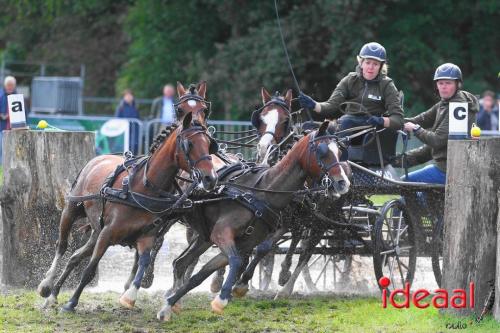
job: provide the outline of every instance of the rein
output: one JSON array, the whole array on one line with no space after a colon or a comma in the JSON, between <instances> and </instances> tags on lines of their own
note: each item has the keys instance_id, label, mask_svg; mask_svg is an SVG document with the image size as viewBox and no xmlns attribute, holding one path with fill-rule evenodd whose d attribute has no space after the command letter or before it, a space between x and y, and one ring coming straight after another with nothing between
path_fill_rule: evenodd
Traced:
<instances>
[{"instance_id":1,"label":"rein","mask_svg":"<svg viewBox=\"0 0 500 333\"><path fill-rule=\"evenodd\" d=\"M258 192L280 194L287 194L298 195L321 191L325 191L328 182L322 182L322 187L316 187L309 189L290 191L271 190L260 188L229 182L222 182L219 184L223 185L232 186L254 191ZM330 170L334 167L341 164L340 163L337 158L335 162L329 165L325 166L321 160L321 156L319 156L318 151L317 145L314 145L314 142L321 140L328 139L333 139L337 140L337 135L323 135L325 136L318 137L312 136L308 143L308 156L315 151L316 161L321 168L323 172L327 175ZM310 158L308 158L308 169L310 164Z\"/></svg>"}]
</instances>

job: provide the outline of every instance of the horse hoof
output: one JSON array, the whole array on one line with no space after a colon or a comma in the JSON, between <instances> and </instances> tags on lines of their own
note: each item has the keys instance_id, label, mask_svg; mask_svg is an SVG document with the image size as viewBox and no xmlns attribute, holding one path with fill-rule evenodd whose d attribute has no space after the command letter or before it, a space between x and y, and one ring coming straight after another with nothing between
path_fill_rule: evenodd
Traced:
<instances>
[{"instance_id":1,"label":"horse hoof","mask_svg":"<svg viewBox=\"0 0 500 333\"><path fill-rule=\"evenodd\" d=\"M274 298L274 300L284 299L290 297L291 292L290 292L285 289L281 289L283 290L278 291Z\"/></svg>"},{"instance_id":2,"label":"horse hoof","mask_svg":"<svg viewBox=\"0 0 500 333\"><path fill-rule=\"evenodd\" d=\"M243 284L241 285L237 285L233 287L232 292L233 296L240 298L244 297L247 293L249 289L248 285Z\"/></svg>"},{"instance_id":3,"label":"horse hoof","mask_svg":"<svg viewBox=\"0 0 500 333\"><path fill-rule=\"evenodd\" d=\"M172 309L170 305L165 305L157 314L157 319L160 321L170 321L172 312Z\"/></svg>"},{"instance_id":4,"label":"horse hoof","mask_svg":"<svg viewBox=\"0 0 500 333\"><path fill-rule=\"evenodd\" d=\"M122 306L128 309L133 309L135 305L135 300L128 298L125 294L120 297L119 302Z\"/></svg>"},{"instance_id":5,"label":"horse hoof","mask_svg":"<svg viewBox=\"0 0 500 333\"><path fill-rule=\"evenodd\" d=\"M50 296L51 292L51 287L47 285L46 284L43 280L38 287L37 290L38 293L41 297L46 298Z\"/></svg>"},{"instance_id":6,"label":"horse hoof","mask_svg":"<svg viewBox=\"0 0 500 333\"><path fill-rule=\"evenodd\" d=\"M182 309L182 305L178 302L179 303L176 303L172 306L171 307L172 312L173 312L178 315L179 315Z\"/></svg>"},{"instance_id":7,"label":"horse hoof","mask_svg":"<svg viewBox=\"0 0 500 333\"><path fill-rule=\"evenodd\" d=\"M49 308L55 306L57 303L57 299L54 295L50 295L45 301L43 305L42 304L42 308Z\"/></svg>"},{"instance_id":8,"label":"horse hoof","mask_svg":"<svg viewBox=\"0 0 500 333\"><path fill-rule=\"evenodd\" d=\"M278 284L281 286L283 286L287 283L291 276L291 272L289 271L281 271L279 274Z\"/></svg>"},{"instance_id":9,"label":"horse hoof","mask_svg":"<svg viewBox=\"0 0 500 333\"><path fill-rule=\"evenodd\" d=\"M75 311L75 307L71 304L73 303L67 302L62 308L61 306L60 312L63 313L74 313Z\"/></svg>"},{"instance_id":10,"label":"horse hoof","mask_svg":"<svg viewBox=\"0 0 500 333\"><path fill-rule=\"evenodd\" d=\"M132 285L131 287L122 294L119 300L120 304L126 308L131 309L134 307L137 296L138 291L137 287L134 286L136 285Z\"/></svg>"},{"instance_id":11,"label":"horse hoof","mask_svg":"<svg viewBox=\"0 0 500 333\"><path fill-rule=\"evenodd\" d=\"M220 292L220 291L222 287L223 282L223 278L216 277L214 278L213 278L210 286L210 290L212 293L216 293Z\"/></svg>"},{"instance_id":12,"label":"horse hoof","mask_svg":"<svg viewBox=\"0 0 500 333\"><path fill-rule=\"evenodd\" d=\"M228 304L228 300L221 300L218 294L211 303L211 307L213 312L217 314L222 315L224 311L225 306Z\"/></svg>"}]
</instances>

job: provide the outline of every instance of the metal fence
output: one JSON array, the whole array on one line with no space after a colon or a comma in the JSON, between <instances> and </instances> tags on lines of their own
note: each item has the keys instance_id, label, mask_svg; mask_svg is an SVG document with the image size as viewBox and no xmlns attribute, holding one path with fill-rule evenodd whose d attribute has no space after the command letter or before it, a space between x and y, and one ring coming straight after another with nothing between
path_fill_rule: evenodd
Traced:
<instances>
[{"instance_id":1,"label":"metal fence","mask_svg":"<svg viewBox=\"0 0 500 333\"><path fill-rule=\"evenodd\" d=\"M218 132L238 132L251 130L253 127L249 121L236 121L214 120L209 120L208 125L216 129L213 133L214 138L219 140L230 141L242 136L244 135L237 136L228 134L220 133ZM145 135L144 136L144 146L146 150L151 144L154 138L164 126L160 119L155 119L144 122ZM255 150L249 147L245 147L238 149L227 148L227 144L220 144L220 149L225 149L229 152L236 153L241 153L245 159L251 159L255 157Z\"/></svg>"},{"instance_id":2,"label":"metal fence","mask_svg":"<svg viewBox=\"0 0 500 333\"><path fill-rule=\"evenodd\" d=\"M41 119L46 120L50 125L63 130L76 131L93 131L97 133L96 146L97 154L108 153L111 151L105 150L98 144L102 141L99 138L99 133L104 123L110 120L118 118L113 117L91 116L79 116L35 114L31 113L28 117L28 124L33 130ZM160 119L155 119L147 121L143 121L136 119L127 119L131 125L130 136L130 147L137 147L135 152L139 154L148 152L150 146L154 138L164 126ZM246 131L252 129L251 122L239 121L210 120L207 125L215 127L214 138L229 141L236 138L236 136L218 133L219 131L232 132ZM252 148L246 147L240 150L234 150L228 149L228 152L241 152L246 159L254 157L255 152ZM224 148L224 144L220 147Z\"/></svg>"}]
</instances>

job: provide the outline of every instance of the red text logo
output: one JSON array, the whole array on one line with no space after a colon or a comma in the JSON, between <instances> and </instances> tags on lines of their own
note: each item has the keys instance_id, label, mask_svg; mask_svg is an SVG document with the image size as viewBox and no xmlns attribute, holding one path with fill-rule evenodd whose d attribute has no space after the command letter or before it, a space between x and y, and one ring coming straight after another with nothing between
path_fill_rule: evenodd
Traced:
<instances>
[{"instance_id":1,"label":"red text logo","mask_svg":"<svg viewBox=\"0 0 500 333\"><path fill-rule=\"evenodd\" d=\"M379 283L382 288L382 307L387 308L388 301L395 308L409 308L411 303L418 308L428 308L431 304L436 308L447 308L451 306L453 308L474 308L474 282L470 282L469 289L453 289L451 296L446 289L436 289L432 294L433 295L430 302L423 301L432 293L425 289L418 289L410 293L410 285L407 281L403 289L395 289L389 292L387 288L390 284L390 279L386 277L379 278ZM395 298L399 295L398 299Z\"/></svg>"}]
</instances>

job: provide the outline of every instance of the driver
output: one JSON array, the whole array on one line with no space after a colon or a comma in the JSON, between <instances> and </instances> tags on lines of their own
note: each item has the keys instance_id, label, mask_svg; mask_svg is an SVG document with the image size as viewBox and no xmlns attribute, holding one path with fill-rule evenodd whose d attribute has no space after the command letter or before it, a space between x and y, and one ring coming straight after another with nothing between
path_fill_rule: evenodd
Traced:
<instances>
[{"instance_id":1,"label":"driver","mask_svg":"<svg viewBox=\"0 0 500 333\"><path fill-rule=\"evenodd\" d=\"M415 117L406 119L404 127L406 132L411 132L424 144L422 147L411 150L407 154L407 163L409 167L431 161L431 164L412 172L407 175L406 181L445 184L446 177L447 148L449 129L449 117L448 115L450 102L464 102L468 103L468 132L475 121L479 106L477 99L474 95L461 89L463 80L461 70L457 65L450 63L446 63L441 65L436 69L434 77L435 86L440 98L439 102L434 105L428 110ZM401 154L394 161L393 166L401 166Z\"/></svg>"},{"instance_id":2,"label":"driver","mask_svg":"<svg viewBox=\"0 0 500 333\"><path fill-rule=\"evenodd\" d=\"M369 42L362 47L357 57L358 65L355 72L351 72L340 81L330 97L326 102L318 103L305 93L300 93L299 100L301 107L311 109L328 119L334 119L339 118L339 129L342 130L369 124L373 126L389 128L399 130L403 128L404 118L398 91L391 78L387 76L388 67L385 48L381 44L374 42ZM348 103L344 115L340 108L343 102L354 102Z\"/></svg>"}]
</instances>

